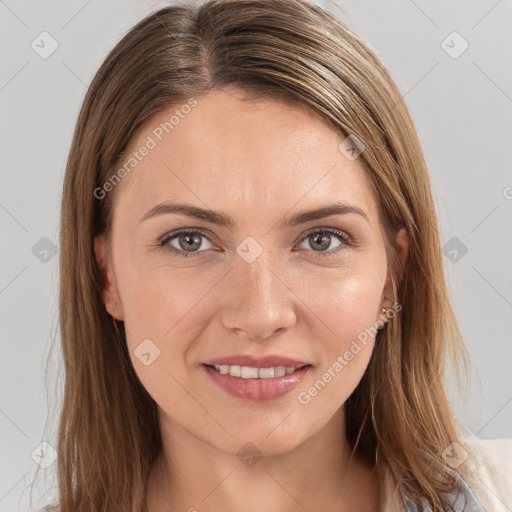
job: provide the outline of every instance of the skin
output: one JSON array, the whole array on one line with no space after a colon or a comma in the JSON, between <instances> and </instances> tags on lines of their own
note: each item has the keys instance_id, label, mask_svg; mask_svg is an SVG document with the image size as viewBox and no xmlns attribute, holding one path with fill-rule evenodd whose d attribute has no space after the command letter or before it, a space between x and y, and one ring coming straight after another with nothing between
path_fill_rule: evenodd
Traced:
<instances>
[{"instance_id":1,"label":"skin","mask_svg":"<svg viewBox=\"0 0 512 512\"><path fill-rule=\"evenodd\" d=\"M108 312L125 323L130 357L139 379L159 406L163 450L153 466L148 485L148 510L247 511L378 511L380 495L378 474L356 455L352 456L345 436L345 402L365 372L375 342L372 337L343 369L306 405L297 400L300 393L308 390L365 329L384 319L380 309L391 306L384 296L393 297L377 204L361 157L351 162L337 148L343 138L320 120L293 105L262 99L247 105L237 99L244 93L228 88L199 97L197 104L115 189L111 258L106 256L104 235L95 238L96 255L106 277L104 298ZM279 399L259 402L233 397L211 382L201 364L211 358L242 353L286 355L313 365L298 387ZM234 218L238 226L229 228L170 212L141 221L144 214L163 201L177 201L224 212ZM157 245L162 236L181 228L201 229L210 239L199 236L203 257L180 257ZM363 209L368 219L353 213L331 216L292 227L280 226L282 219L300 211L317 208L338 201ZM326 228L341 230L358 240L354 248L333 234L319 251L311 233ZM133 353L143 339L150 339L160 350L160 356L146 367ZM144 124L133 141L132 148L139 148L159 123L168 120L175 107ZM264 251L251 264L239 256L235 249L250 235ZM235 454L250 441L263 457L249 468ZM395 244L404 262L407 254L407 233L399 231ZM189 245L178 237L167 243L185 253Z\"/></svg>"}]
</instances>

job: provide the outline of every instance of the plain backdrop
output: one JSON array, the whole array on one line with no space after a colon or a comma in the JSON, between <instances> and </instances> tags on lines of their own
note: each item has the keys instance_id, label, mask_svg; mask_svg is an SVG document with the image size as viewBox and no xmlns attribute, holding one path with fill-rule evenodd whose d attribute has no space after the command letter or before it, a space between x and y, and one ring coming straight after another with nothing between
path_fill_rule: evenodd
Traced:
<instances>
[{"instance_id":1,"label":"plain backdrop","mask_svg":"<svg viewBox=\"0 0 512 512\"><path fill-rule=\"evenodd\" d=\"M451 394L467 436L487 438L512 437L512 374L511 370L512 254L511 215L512 208L511 141L512 116L511 1L349 1L335 3L329 0L320 2L366 39L389 68L404 95L418 129L431 174L441 226L447 272L453 303L475 369L465 402L451 385ZM130 27L153 10L169 2L79 0L63 2L0 0L0 103L1 157L0 208L1 243L0 292L1 331L0 416L1 446L0 512L40 510L39 493L55 493L55 463L51 464L53 451L60 394L58 319L58 234L60 199L64 169L79 108L92 77L111 48ZM38 472L44 480L35 487L32 507L28 506L29 488L43 450L49 467Z\"/></svg>"}]
</instances>

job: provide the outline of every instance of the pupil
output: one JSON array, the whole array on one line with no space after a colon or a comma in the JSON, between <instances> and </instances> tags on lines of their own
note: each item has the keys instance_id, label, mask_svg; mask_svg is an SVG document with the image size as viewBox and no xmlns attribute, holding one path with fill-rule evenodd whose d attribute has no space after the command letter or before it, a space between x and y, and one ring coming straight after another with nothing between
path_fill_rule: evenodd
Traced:
<instances>
[{"instance_id":1,"label":"pupil","mask_svg":"<svg viewBox=\"0 0 512 512\"><path fill-rule=\"evenodd\" d=\"M314 243L313 246L314 250L316 250L325 249L329 247L330 243L330 236L331 235L323 233L325 234L315 234L313 237ZM323 246L319 248L321 249L315 249L314 244L318 244L317 243L323 244Z\"/></svg>"},{"instance_id":2,"label":"pupil","mask_svg":"<svg viewBox=\"0 0 512 512\"><path fill-rule=\"evenodd\" d=\"M183 246L182 242L185 241L185 245L188 244L192 244L188 246L188 249L192 248L193 249L198 249L201 245L201 240L199 236L188 234L186 234L180 237L180 245L186 250L187 250L187 246L183 247ZM194 243L195 240L195 245Z\"/></svg>"}]
</instances>

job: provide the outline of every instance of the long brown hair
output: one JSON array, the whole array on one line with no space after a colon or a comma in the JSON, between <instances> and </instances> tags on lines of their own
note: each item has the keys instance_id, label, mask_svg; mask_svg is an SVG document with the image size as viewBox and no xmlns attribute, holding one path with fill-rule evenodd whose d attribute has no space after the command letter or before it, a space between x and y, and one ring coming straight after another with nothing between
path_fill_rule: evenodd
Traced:
<instances>
[{"instance_id":1,"label":"long brown hair","mask_svg":"<svg viewBox=\"0 0 512 512\"><path fill-rule=\"evenodd\" d=\"M119 187L99 198L94 192L111 178L139 127L154 114L230 84L255 97L287 100L321 118L342 136L355 135L366 147L361 155L378 199L391 269L396 275L397 263L394 240L398 228L405 227L409 236L408 256L401 281L396 281L394 299L403 307L398 316L379 331L376 346L364 377L347 402L347 437L355 452L371 463L386 464L406 495L417 502L423 496L435 511L446 509L443 494L450 486L431 469L440 465L443 450L459 439L444 385L445 359L447 350L455 362L465 351L450 301L444 275L437 220L427 168L413 123L397 86L370 47L331 13L305 0L212 0L205 3L169 6L148 16L127 33L106 58L89 87L77 123L65 175L62 203L60 242L60 324L65 373L65 388L58 435L58 470L59 504L61 512L144 511L146 486L150 467L161 449L157 405L138 380L128 355L123 322L114 323L104 307L102 276L95 259L93 237L110 231L113 199Z\"/></svg>"}]
</instances>

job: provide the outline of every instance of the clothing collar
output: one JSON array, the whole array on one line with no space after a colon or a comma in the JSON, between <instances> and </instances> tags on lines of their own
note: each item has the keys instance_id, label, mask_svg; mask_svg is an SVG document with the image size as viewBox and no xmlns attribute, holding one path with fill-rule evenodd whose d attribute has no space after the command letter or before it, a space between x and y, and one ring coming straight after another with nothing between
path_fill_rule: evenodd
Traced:
<instances>
[{"instance_id":1,"label":"clothing collar","mask_svg":"<svg viewBox=\"0 0 512 512\"><path fill-rule=\"evenodd\" d=\"M382 485L381 504L381 508L382 512L432 512L432 508L428 504L425 498L421 498L419 507L415 505L411 499L406 496L401 492L388 467L379 470ZM484 508L464 479L457 473L447 466L444 466L444 471L454 479L455 485L451 492L442 493L452 505L451 510L455 512L485 512Z\"/></svg>"}]
</instances>

